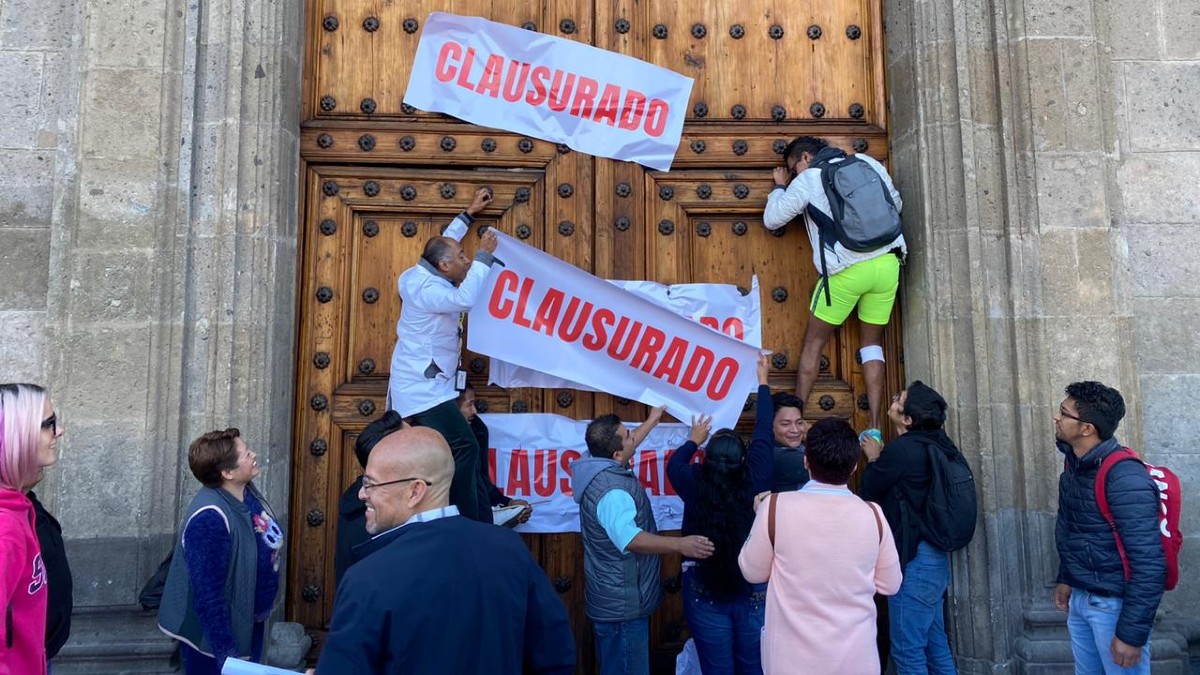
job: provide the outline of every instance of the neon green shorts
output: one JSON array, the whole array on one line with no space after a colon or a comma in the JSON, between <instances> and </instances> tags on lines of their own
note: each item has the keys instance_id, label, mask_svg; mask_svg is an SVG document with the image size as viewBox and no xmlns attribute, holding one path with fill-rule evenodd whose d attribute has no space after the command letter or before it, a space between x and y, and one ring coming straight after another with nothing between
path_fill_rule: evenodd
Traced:
<instances>
[{"instance_id":1,"label":"neon green shorts","mask_svg":"<svg viewBox=\"0 0 1200 675\"><path fill-rule=\"evenodd\" d=\"M896 255L889 253L850 266L826 279L820 279L814 291L810 306L813 315L829 324L841 326L857 304L858 317L861 322L877 325L887 325L895 300L898 285L900 262ZM825 283L829 286L831 304L826 304Z\"/></svg>"}]
</instances>

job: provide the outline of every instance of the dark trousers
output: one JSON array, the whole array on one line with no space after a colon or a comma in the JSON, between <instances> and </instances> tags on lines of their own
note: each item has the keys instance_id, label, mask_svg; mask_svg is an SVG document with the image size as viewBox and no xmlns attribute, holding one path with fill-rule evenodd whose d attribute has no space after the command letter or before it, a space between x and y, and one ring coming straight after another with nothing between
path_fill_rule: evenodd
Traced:
<instances>
[{"instance_id":1,"label":"dark trousers","mask_svg":"<svg viewBox=\"0 0 1200 675\"><path fill-rule=\"evenodd\" d=\"M478 480L480 451L475 435L458 407L457 401L453 399L411 416L411 421L417 425L432 428L441 433L449 445L454 459L455 471L450 490L450 503L457 506L461 515L486 523L492 523L491 508L485 500L481 505L479 498Z\"/></svg>"}]
</instances>

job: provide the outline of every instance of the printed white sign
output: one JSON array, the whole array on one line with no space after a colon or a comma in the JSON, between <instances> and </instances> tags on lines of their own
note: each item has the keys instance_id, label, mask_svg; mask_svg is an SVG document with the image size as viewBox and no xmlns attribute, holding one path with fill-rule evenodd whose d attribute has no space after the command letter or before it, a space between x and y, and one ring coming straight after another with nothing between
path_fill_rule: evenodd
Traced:
<instances>
[{"instance_id":1,"label":"printed white sign","mask_svg":"<svg viewBox=\"0 0 1200 675\"><path fill-rule=\"evenodd\" d=\"M747 396L757 390L756 364L759 348L680 316L498 231L497 263L493 266L480 299L470 313L469 348L476 352L652 406L665 405L679 420L702 414L712 415L714 428L735 426Z\"/></svg>"},{"instance_id":2,"label":"printed white sign","mask_svg":"<svg viewBox=\"0 0 1200 675\"><path fill-rule=\"evenodd\" d=\"M532 516L527 523L517 526L517 531L532 533L579 532L579 515L571 487L570 463L587 455L584 434L589 421L576 421L559 415L531 413L527 414L483 414L479 416L489 428L488 468L499 490L510 498L521 499L534 503ZM689 430L685 424L665 423L655 426L638 449L633 462L634 472L647 489L658 528L662 530L680 529L684 506L666 478L666 465L674 449L686 442ZM630 429L638 425L629 422Z\"/></svg>"},{"instance_id":3,"label":"printed white sign","mask_svg":"<svg viewBox=\"0 0 1200 675\"><path fill-rule=\"evenodd\" d=\"M679 145L693 79L637 59L581 43L478 18L434 11L425 21L403 102L423 110L444 113L483 126L507 130L566 145L583 153L635 162L667 172Z\"/></svg>"},{"instance_id":4,"label":"printed white sign","mask_svg":"<svg viewBox=\"0 0 1200 675\"><path fill-rule=\"evenodd\" d=\"M650 281L609 281L614 285L709 327L755 346L761 346L761 312L758 280L754 275L749 292L729 284L691 284L665 285ZM523 387L576 389L586 391L597 391L590 387L546 374L530 368L524 368L493 358L489 365L489 384L507 388Z\"/></svg>"}]
</instances>

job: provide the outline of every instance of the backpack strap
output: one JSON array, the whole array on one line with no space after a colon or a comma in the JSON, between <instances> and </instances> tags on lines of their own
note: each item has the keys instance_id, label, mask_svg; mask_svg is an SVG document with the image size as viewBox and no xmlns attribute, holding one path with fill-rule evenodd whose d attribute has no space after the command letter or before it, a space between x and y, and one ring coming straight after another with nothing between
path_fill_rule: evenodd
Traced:
<instances>
[{"instance_id":1,"label":"backpack strap","mask_svg":"<svg viewBox=\"0 0 1200 675\"><path fill-rule=\"evenodd\" d=\"M880 544L882 543L883 535L883 526L878 505L873 502L867 502L874 516L877 526L878 536Z\"/></svg>"},{"instance_id":2,"label":"backpack strap","mask_svg":"<svg viewBox=\"0 0 1200 675\"><path fill-rule=\"evenodd\" d=\"M775 546L776 518L777 493L772 493L769 498L768 515L768 536L773 550Z\"/></svg>"},{"instance_id":3,"label":"backpack strap","mask_svg":"<svg viewBox=\"0 0 1200 675\"><path fill-rule=\"evenodd\" d=\"M816 226L818 233L818 244L820 264L820 282L823 286L826 305L831 307L831 295L829 287L829 277L826 259L826 249L829 245L827 242L835 225L833 220L810 203L806 208L806 213Z\"/></svg>"},{"instance_id":4,"label":"backpack strap","mask_svg":"<svg viewBox=\"0 0 1200 675\"><path fill-rule=\"evenodd\" d=\"M1094 485L1096 501L1101 514L1112 530L1116 544L1118 553L1124 569L1124 575L1127 582L1130 578L1131 574L1130 567L1122 541L1116 527L1114 518L1107 499L1107 478L1110 471L1117 463L1127 460L1134 460L1144 464L1135 451L1127 447L1122 447L1107 456L1102 462L1096 476Z\"/></svg>"}]
</instances>

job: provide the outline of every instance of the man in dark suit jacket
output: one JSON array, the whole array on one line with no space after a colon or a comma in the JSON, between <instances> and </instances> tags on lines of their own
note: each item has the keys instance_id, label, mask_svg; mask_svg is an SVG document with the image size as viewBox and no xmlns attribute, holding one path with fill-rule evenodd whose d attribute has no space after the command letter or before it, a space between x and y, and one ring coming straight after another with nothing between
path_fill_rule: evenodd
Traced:
<instances>
[{"instance_id":1,"label":"man in dark suit jacket","mask_svg":"<svg viewBox=\"0 0 1200 675\"><path fill-rule=\"evenodd\" d=\"M417 427L394 432L381 440L370 455L361 489L370 539L355 550L360 560L347 571L337 592L331 626L315 672L321 675L358 674L415 674L574 673L575 647L565 608L519 536L512 531L463 518L448 499L455 468L449 445L436 430Z\"/></svg>"}]
</instances>

